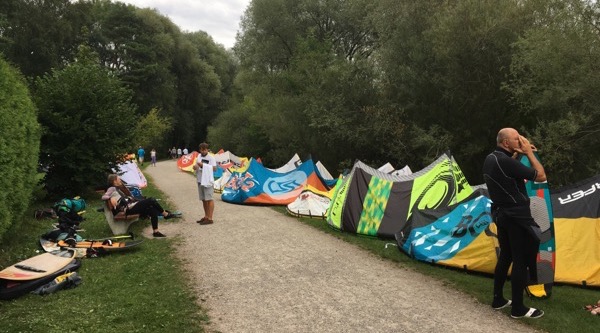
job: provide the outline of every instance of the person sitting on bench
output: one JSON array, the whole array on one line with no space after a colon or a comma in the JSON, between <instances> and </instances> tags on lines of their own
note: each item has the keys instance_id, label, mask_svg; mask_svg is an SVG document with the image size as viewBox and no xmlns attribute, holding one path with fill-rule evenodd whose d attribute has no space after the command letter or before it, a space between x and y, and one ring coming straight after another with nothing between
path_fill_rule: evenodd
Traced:
<instances>
[{"instance_id":1,"label":"person sitting on bench","mask_svg":"<svg viewBox=\"0 0 600 333\"><path fill-rule=\"evenodd\" d=\"M150 218L153 230L153 237L158 238L166 237L167 236L158 231L158 216L161 215L167 220L175 216L168 211L163 209L159 203L153 198L147 198L139 200L127 195L125 191L128 191L117 174L110 174L108 177L108 181L109 187L102 197L103 200L110 200L113 208L113 216L123 211L126 215L131 214L139 214Z\"/></svg>"}]
</instances>

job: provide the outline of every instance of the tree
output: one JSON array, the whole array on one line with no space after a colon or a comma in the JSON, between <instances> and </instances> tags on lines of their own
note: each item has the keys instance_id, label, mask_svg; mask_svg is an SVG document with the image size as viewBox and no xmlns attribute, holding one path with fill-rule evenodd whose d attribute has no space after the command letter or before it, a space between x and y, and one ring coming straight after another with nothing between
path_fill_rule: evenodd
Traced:
<instances>
[{"instance_id":1,"label":"tree","mask_svg":"<svg viewBox=\"0 0 600 333\"><path fill-rule=\"evenodd\" d=\"M377 137L373 136L375 121L370 115L387 113L377 106L376 74L375 67L370 58L375 38L364 13L373 9L368 1L263 0L252 2L245 14L234 51L240 62L240 74L235 82L242 96L237 101L238 105L232 108L236 114L246 121L245 126L251 129L232 134L236 136L251 135L244 139L261 150L254 152L273 165L286 162L293 153L312 154L331 166L343 159L372 156L373 150L369 149ZM211 133L223 133L227 130L213 127ZM234 151L238 147L228 147Z\"/></svg>"},{"instance_id":2,"label":"tree","mask_svg":"<svg viewBox=\"0 0 600 333\"><path fill-rule=\"evenodd\" d=\"M4 193L0 197L0 238L5 231L21 217L27 208L37 183L37 171L40 140L40 128L36 118L36 110L24 80L19 72L0 57L0 149L2 153L0 157L0 187L4 189Z\"/></svg>"},{"instance_id":3,"label":"tree","mask_svg":"<svg viewBox=\"0 0 600 333\"><path fill-rule=\"evenodd\" d=\"M42 75L54 68L61 68L63 64L71 61L76 52L76 47L79 41L81 28L86 24L90 6L86 3L82 2L75 4L68 0L3 0L0 4L0 42L0 51L4 53L8 60L18 66L26 77L33 77Z\"/></svg>"},{"instance_id":4,"label":"tree","mask_svg":"<svg viewBox=\"0 0 600 333\"><path fill-rule=\"evenodd\" d=\"M142 117L136 125L134 130L135 146L152 147L158 147L159 149L166 150L167 146L164 146L164 142L163 137L172 129L172 122L170 118L161 116L158 109L152 109L148 114Z\"/></svg>"},{"instance_id":5,"label":"tree","mask_svg":"<svg viewBox=\"0 0 600 333\"><path fill-rule=\"evenodd\" d=\"M378 62L383 76L382 92L387 104L405 112L406 122L411 124L402 141L409 148L408 159L417 162L421 168L431 161L428 151L439 152L449 148L470 181L478 183L483 181L481 173L481 164L489 150L499 129L506 126L517 127L525 121L517 116L508 93L501 88L508 79L513 50L511 46L530 25L531 15L526 1L515 0L496 2L469 0L455 2L449 1L399 1L387 0L380 2L372 20L376 24L381 47L377 51ZM524 127L534 129L527 122ZM430 136L423 141L423 135Z\"/></svg>"},{"instance_id":6,"label":"tree","mask_svg":"<svg viewBox=\"0 0 600 333\"><path fill-rule=\"evenodd\" d=\"M134 93L134 101L138 106L140 114L145 114L153 108L158 108L168 112L173 110L175 103L175 77L170 70L177 36L181 34L178 28L167 18L150 9L141 9L119 2L99 1L94 3L93 16L93 23L90 28L90 38L89 43L100 56L100 60L103 65L116 73L122 81L126 83Z\"/></svg>"},{"instance_id":7,"label":"tree","mask_svg":"<svg viewBox=\"0 0 600 333\"><path fill-rule=\"evenodd\" d=\"M182 37L178 41L175 51L172 71L177 78L176 89L177 104L173 111L174 126L173 141L180 145L188 146L194 142L198 143L204 141L206 137L206 128L214 119L219 111L223 109L222 101L224 100L222 95L220 78L215 72L212 66L199 56L197 49L200 45L193 45L188 38Z\"/></svg>"},{"instance_id":8,"label":"tree","mask_svg":"<svg viewBox=\"0 0 600 333\"><path fill-rule=\"evenodd\" d=\"M114 74L99 66L97 58L84 47L81 47L77 62L73 63L61 70L54 70L35 81L35 100L39 110L39 120L43 127L40 161L49 168L44 180L48 192L53 195L72 196L86 193L90 187L105 183L106 175L109 168L131 149L137 121L135 106L131 102L132 94Z\"/></svg>"},{"instance_id":9,"label":"tree","mask_svg":"<svg viewBox=\"0 0 600 333\"><path fill-rule=\"evenodd\" d=\"M570 0L566 1L536 1L534 24L515 45L516 49L511 68L511 79L505 87L511 93L523 116L540 124L533 130L529 131L539 149L550 181L556 186L568 184L597 174L600 170L600 158L597 153L598 139L600 132L600 73L598 65L600 61L600 4L594 1Z\"/></svg>"}]
</instances>

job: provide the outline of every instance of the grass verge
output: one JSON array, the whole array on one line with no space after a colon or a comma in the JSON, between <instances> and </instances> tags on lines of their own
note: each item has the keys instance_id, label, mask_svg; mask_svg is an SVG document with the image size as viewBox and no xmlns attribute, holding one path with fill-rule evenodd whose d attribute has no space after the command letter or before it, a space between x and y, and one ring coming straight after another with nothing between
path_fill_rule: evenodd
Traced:
<instances>
[{"instance_id":1,"label":"grass verge","mask_svg":"<svg viewBox=\"0 0 600 333\"><path fill-rule=\"evenodd\" d=\"M205 313L196 303L194 293L190 291L181 263L177 261L173 251L180 240L170 237L161 240L145 239L141 245L126 252L116 253L98 258L84 258L78 273L84 281L78 287L44 296L29 294L10 301L0 301L0 326L4 332L107 332L203 332L208 319ZM40 203L38 207L33 207L30 214L8 232L0 245L0 267L6 267L42 252L39 242L39 236L52 229L53 220L35 220L32 213L36 208L49 207L52 203ZM102 212L95 211L102 205L99 194L97 198L86 198L88 211L84 214L85 220L81 225L85 230L79 234L85 238L100 238L112 235ZM130 227L137 239L142 239L142 230L150 224L149 220L142 220ZM163 195L150 184L144 191L144 195L164 199Z\"/></svg>"},{"instance_id":2,"label":"grass verge","mask_svg":"<svg viewBox=\"0 0 600 333\"><path fill-rule=\"evenodd\" d=\"M369 251L378 256L437 279L441 281L450 288L454 288L472 296L485 306L491 304L493 281L492 276L452 269L418 261L409 257L398 249L394 240L385 240L341 232L332 228L323 219L296 218L300 221L324 232ZM600 298L600 289L567 285L554 285L551 297L544 299L536 299L525 297L525 305L545 310L545 316L540 319L518 319L524 323L536 328L552 333L583 332L597 332L600 324L600 316L594 316L582 309L584 305L596 303ZM505 297L510 297L511 289L509 280L504 289ZM276 211L289 216L286 212L285 207L273 207ZM510 316L509 308L501 310L505 315ZM393 244L386 247L389 242ZM468 317L461 320L469 320Z\"/></svg>"}]
</instances>

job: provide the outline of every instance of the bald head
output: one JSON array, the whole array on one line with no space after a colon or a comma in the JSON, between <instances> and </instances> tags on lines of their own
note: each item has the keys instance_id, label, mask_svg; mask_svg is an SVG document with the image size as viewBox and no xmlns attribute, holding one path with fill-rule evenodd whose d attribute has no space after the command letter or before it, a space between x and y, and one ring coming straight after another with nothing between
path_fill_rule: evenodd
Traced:
<instances>
[{"instance_id":1,"label":"bald head","mask_svg":"<svg viewBox=\"0 0 600 333\"><path fill-rule=\"evenodd\" d=\"M517 137L517 139L519 135L518 131L513 128L503 128L498 132L497 137L497 145L501 145L504 140L508 140L512 138Z\"/></svg>"}]
</instances>

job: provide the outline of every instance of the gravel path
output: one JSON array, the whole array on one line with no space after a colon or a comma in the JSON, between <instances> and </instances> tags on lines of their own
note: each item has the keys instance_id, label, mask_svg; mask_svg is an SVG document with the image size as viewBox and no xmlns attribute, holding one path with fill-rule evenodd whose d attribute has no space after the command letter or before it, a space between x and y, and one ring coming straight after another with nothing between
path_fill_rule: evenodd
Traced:
<instances>
[{"instance_id":1,"label":"gravel path","mask_svg":"<svg viewBox=\"0 0 600 333\"><path fill-rule=\"evenodd\" d=\"M207 309L212 323L205 329L210 332L484 332L533 332L535 331L504 314L495 312L489 305L479 303L471 297L452 289L433 279L377 257L361 249L265 207L234 205L223 202L217 193L215 200L214 224L201 226L194 222L203 215L194 177L178 170L174 161L164 161L145 169L155 185L164 192L185 216L177 223L161 222L160 229L170 237L178 237L182 240L178 252L202 307Z\"/></svg>"}]
</instances>

